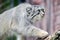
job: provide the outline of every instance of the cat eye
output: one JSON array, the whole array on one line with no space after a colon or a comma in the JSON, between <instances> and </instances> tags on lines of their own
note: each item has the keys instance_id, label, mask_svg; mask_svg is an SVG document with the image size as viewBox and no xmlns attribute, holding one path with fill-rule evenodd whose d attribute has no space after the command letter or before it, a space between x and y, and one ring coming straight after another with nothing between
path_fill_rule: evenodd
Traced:
<instances>
[{"instance_id":1,"label":"cat eye","mask_svg":"<svg viewBox=\"0 0 60 40\"><path fill-rule=\"evenodd\" d=\"M44 9L41 9L41 11L45 13Z\"/></svg>"},{"instance_id":2,"label":"cat eye","mask_svg":"<svg viewBox=\"0 0 60 40\"><path fill-rule=\"evenodd\" d=\"M40 9L37 10L37 15L41 14L40 13Z\"/></svg>"},{"instance_id":3,"label":"cat eye","mask_svg":"<svg viewBox=\"0 0 60 40\"><path fill-rule=\"evenodd\" d=\"M32 11L32 8L31 7L27 7L26 10L29 15Z\"/></svg>"}]
</instances>

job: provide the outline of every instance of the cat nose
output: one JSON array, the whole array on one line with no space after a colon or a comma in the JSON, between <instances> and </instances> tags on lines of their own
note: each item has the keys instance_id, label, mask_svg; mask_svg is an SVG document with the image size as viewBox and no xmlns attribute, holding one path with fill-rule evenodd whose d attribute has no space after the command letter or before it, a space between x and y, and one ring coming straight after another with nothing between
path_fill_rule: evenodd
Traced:
<instances>
[{"instance_id":1,"label":"cat nose","mask_svg":"<svg viewBox=\"0 0 60 40\"><path fill-rule=\"evenodd\" d=\"M43 17L45 14L44 12Z\"/></svg>"},{"instance_id":2,"label":"cat nose","mask_svg":"<svg viewBox=\"0 0 60 40\"><path fill-rule=\"evenodd\" d=\"M41 16L44 17L45 15L45 13L41 12Z\"/></svg>"}]
</instances>

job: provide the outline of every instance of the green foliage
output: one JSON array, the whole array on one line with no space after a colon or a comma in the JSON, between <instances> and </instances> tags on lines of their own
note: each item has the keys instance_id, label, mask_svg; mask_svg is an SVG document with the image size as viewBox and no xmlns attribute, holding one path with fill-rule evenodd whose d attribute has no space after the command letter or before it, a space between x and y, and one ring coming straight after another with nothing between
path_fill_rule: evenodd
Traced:
<instances>
[{"instance_id":1,"label":"green foliage","mask_svg":"<svg viewBox=\"0 0 60 40\"><path fill-rule=\"evenodd\" d=\"M4 11L10 8L10 0L8 0L6 1L1 4L0 5L0 14Z\"/></svg>"},{"instance_id":2,"label":"green foliage","mask_svg":"<svg viewBox=\"0 0 60 40\"><path fill-rule=\"evenodd\" d=\"M7 37L6 38L5 40L16 40L17 39L15 35Z\"/></svg>"},{"instance_id":3,"label":"green foliage","mask_svg":"<svg viewBox=\"0 0 60 40\"><path fill-rule=\"evenodd\" d=\"M18 4L18 0L14 0L14 6L17 6Z\"/></svg>"},{"instance_id":4,"label":"green foliage","mask_svg":"<svg viewBox=\"0 0 60 40\"><path fill-rule=\"evenodd\" d=\"M0 4L0 14L6 10L11 8L11 0L5 0L7 1L2 0L4 1ZM18 5L18 0L14 0L12 4L15 4L13 5L14 7Z\"/></svg>"}]
</instances>

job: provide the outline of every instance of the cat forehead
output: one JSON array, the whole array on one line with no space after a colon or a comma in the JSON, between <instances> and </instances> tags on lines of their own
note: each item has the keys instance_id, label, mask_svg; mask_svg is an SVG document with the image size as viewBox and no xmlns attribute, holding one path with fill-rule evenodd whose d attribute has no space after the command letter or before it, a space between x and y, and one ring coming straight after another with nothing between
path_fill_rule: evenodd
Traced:
<instances>
[{"instance_id":1,"label":"cat forehead","mask_svg":"<svg viewBox=\"0 0 60 40\"><path fill-rule=\"evenodd\" d=\"M40 13L42 11L44 14L44 9L43 8L35 7L36 8L31 7L27 7L26 10L26 12L30 14L31 13L35 13L33 14L38 13Z\"/></svg>"},{"instance_id":2,"label":"cat forehead","mask_svg":"<svg viewBox=\"0 0 60 40\"><path fill-rule=\"evenodd\" d=\"M39 8L39 10L43 9L39 7L35 7L31 6L33 7L27 7L26 10L38 10Z\"/></svg>"}]
</instances>

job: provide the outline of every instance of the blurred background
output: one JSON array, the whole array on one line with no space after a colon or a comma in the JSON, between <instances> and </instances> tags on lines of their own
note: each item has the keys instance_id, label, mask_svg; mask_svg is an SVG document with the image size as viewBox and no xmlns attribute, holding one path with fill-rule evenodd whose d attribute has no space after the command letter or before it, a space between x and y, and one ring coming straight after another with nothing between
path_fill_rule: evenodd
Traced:
<instances>
[{"instance_id":1,"label":"blurred background","mask_svg":"<svg viewBox=\"0 0 60 40\"><path fill-rule=\"evenodd\" d=\"M40 27L37 23L36 26L41 28L41 29L45 30L50 34L54 33L56 30L60 30L60 0L43 0L43 2L42 2L44 6L45 10L45 16L43 20L41 21L40 25ZM16 6L21 3L26 2L31 3L32 4L31 0L0 0L0 14L6 10L7 10ZM32 38L32 40L34 40L34 38ZM28 39L28 38L27 37L27 39ZM31 37L30 39L31 40Z\"/></svg>"}]
</instances>

